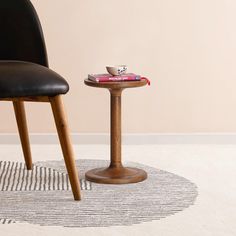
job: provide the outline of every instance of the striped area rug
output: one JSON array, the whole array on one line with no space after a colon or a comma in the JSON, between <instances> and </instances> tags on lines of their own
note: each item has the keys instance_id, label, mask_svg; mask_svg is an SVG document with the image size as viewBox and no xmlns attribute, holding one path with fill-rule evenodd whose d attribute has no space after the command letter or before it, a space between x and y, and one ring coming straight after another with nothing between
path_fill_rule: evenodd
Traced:
<instances>
[{"instance_id":1,"label":"striped area rug","mask_svg":"<svg viewBox=\"0 0 236 236\"><path fill-rule=\"evenodd\" d=\"M15 221L7 219L0 219L0 224L8 224L17 223Z\"/></svg>"},{"instance_id":2,"label":"striped area rug","mask_svg":"<svg viewBox=\"0 0 236 236\"><path fill-rule=\"evenodd\" d=\"M34 165L33 170L29 171L27 170L24 163L16 162L4 161L0 161L0 191L47 191L64 190L68 191L71 190L67 173L60 172L54 169L42 166ZM91 190L91 183L84 179L80 179L82 190Z\"/></svg>"},{"instance_id":3,"label":"striped area rug","mask_svg":"<svg viewBox=\"0 0 236 236\"><path fill-rule=\"evenodd\" d=\"M126 163L126 166L137 167L146 170L148 174L148 179L140 183L120 185L105 185L87 182L84 178L85 172L93 168L108 166L110 162L99 160L78 160L77 165L79 169L82 189L82 201L73 201L64 161L51 161L35 163L33 171L27 171L23 163L4 161L0 162L0 224L24 223L35 224L44 226L85 227L95 227L126 226L161 219L177 213L185 209L194 204L197 196L197 186L193 183L185 178L162 170L136 163Z\"/></svg>"}]
</instances>

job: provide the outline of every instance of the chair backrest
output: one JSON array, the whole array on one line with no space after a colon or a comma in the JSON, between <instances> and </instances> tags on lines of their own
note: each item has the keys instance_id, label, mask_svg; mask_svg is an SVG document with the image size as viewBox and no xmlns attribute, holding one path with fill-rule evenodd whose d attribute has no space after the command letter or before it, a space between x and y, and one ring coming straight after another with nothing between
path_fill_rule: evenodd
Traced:
<instances>
[{"instance_id":1,"label":"chair backrest","mask_svg":"<svg viewBox=\"0 0 236 236\"><path fill-rule=\"evenodd\" d=\"M43 35L42 30L38 16L30 0L0 0L0 60L15 60L26 61L35 63L43 65L48 67L48 62L46 49Z\"/></svg>"}]
</instances>

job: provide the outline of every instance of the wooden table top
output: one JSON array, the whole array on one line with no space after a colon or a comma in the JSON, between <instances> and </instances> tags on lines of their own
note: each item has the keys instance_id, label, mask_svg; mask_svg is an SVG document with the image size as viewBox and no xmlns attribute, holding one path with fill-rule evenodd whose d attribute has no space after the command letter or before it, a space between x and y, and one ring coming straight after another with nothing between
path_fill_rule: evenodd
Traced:
<instances>
[{"instance_id":1,"label":"wooden table top","mask_svg":"<svg viewBox=\"0 0 236 236\"><path fill-rule=\"evenodd\" d=\"M88 79L85 79L84 82L87 86L102 88L113 89L121 89L130 88L141 87L147 85L147 81L143 79L139 81L127 81L103 82L98 82L92 81Z\"/></svg>"}]
</instances>

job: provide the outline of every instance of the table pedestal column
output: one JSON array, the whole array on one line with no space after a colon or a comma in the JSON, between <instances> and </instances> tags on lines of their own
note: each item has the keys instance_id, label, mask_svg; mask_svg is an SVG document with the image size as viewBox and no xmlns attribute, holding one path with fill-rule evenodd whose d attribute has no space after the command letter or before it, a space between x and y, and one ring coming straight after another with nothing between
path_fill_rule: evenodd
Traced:
<instances>
[{"instance_id":1,"label":"table pedestal column","mask_svg":"<svg viewBox=\"0 0 236 236\"><path fill-rule=\"evenodd\" d=\"M135 168L123 167L121 159L121 97L122 89L110 89L111 99L111 115L110 140L111 138L110 145L111 151L110 156L111 160L109 168L99 168L91 170L86 173L86 179L93 182L108 184L121 184L134 183L142 181L147 178L147 173L141 169Z\"/></svg>"}]
</instances>

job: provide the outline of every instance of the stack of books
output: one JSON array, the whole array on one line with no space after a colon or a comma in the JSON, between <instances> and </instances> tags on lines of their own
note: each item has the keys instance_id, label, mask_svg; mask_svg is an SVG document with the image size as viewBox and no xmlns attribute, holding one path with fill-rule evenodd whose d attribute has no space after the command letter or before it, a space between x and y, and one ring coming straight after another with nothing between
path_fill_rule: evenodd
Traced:
<instances>
[{"instance_id":1,"label":"stack of books","mask_svg":"<svg viewBox=\"0 0 236 236\"><path fill-rule=\"evenodd\" d=\"M125 74L117 76L113 76L110 74L89 74L88 77L89 80L97 82L106 82L123 81L139 81L141 80L141 76L133 73L128 73L126 74Z\"/></svg>"}]
</instances>

